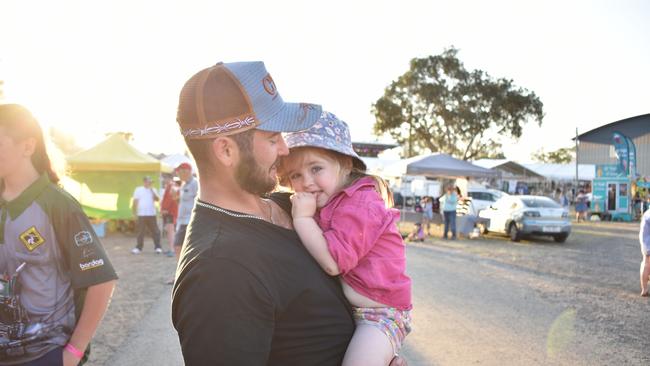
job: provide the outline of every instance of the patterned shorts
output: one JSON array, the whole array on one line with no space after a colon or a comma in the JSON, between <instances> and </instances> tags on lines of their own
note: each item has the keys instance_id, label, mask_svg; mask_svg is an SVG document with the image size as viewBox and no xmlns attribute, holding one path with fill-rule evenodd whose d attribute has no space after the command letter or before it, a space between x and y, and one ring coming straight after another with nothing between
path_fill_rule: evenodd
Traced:
<instances>
[{"instance_id":1,"label":"patterned shorts","mask_svg":"<svg viewBox=\"0 0 650 366\"><path fill-rule=\"evenodd\" d=\"M400 310L393 308L363 308L353 307L353 316L357 325L364 324L370 325L378 328L388 337L393 347L394 356L397 356L402 346L403 341L407 335L411 332L411 322L410 311L406 310Z\"/></svg>"}]
</instances>

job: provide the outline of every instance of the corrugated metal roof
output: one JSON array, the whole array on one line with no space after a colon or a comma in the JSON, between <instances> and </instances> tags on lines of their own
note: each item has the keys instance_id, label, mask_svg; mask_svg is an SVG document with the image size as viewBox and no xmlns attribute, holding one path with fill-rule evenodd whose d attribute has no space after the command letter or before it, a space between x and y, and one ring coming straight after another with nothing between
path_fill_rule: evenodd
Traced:
<instances>
[{"instance_id":1,"label":"corrugated metal roof","mask_svg":"<svg viewBox=\"0 0 650 366\"><path fill-rule=\"evenodd\" d=\"M479 159L481 160L474 161L473 164L486 168L491 169L498 169L509 173L514 176L518 176L536 178L545 178L536 172L531 170L527 168L523 165L514 161L505 159Z\"/></svg>"},{"instance_id":2,"label":"corrugated metal roof","mask_svg":"<svg viewBox=\"0 0 650 366\"><path fill-rule=\"evenodd\" d=\"M614 132L619 132L628 137L633 139L650 133L650 113L624 119L604 125L579 135L577 140L605 144L612 144L612 136Z\"/></svg>"}]
</instances>

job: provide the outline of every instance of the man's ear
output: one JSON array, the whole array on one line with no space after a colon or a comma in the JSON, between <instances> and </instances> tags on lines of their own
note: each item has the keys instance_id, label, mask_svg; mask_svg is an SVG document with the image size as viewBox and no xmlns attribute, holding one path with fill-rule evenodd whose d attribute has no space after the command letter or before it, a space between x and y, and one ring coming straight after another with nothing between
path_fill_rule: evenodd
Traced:
<instances>
[{"instance_id":1,"label":"man's ear","mask_svg":"<svg viewBox=\"0 0 650 366\"><path fill-rule=\"evenodd\" d=\"M234 140L227 136L222 136L214 139L211 146L213 154L218 161L224 166L229 167L235 165L239 158L239 150L238 146Z\"/></svg>"}]
</instances>

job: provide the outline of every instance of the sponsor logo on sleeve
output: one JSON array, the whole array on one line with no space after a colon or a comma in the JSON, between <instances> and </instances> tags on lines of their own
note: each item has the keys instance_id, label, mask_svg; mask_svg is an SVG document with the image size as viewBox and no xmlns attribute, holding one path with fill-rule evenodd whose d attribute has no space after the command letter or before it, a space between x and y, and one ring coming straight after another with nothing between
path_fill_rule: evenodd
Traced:
<instances>
[{"instance_id":1,"label":"sponsor logo on sleeve","mask_svg":"<svg viewBox=\"0 0 650 366\"><path fill-rule=\"evenodd\" d=\"M89 270L100 267L104 265L104 260L102 259L97 259L89 262L79 264L81 270L84 271Z\"/></svg>"},{"instance_id":2,"label":"sponsor logo on sleeve","mask_svg":"<svg viewBox=\"0 0 650 366\"><path fill-rule=\"evenodd\" d=\"M19 238L28 251L32 252L38 247L44 243L45 243L45 240L35 227L36 226L32 226L31 228L20 234Z\"/></svg>"},{"instance_id":3,"label":"sponsor logo on sleeve","mask_svg":"<svg viewBox=\"0 0 650 366\"><path fill-rule=\"evenodd\" d=\"M81 231L76 234L75 234L74 238L75 244L79 247L85 246L89 245L93 243L93 239L91 234L87 231Z\"/></svg>"},{"instance_id":4,"label":"sponsor logo on sleeve","mask_svg":"<svg viewBox=\"0 0 650 366\"><path fill-rule=\"evenodd\" d=\"M82 256L83 258L87 258L93 256L95 256L96 253L94 248L92 247L86 247L82 249Z\"/></svg>"}]
</instances>

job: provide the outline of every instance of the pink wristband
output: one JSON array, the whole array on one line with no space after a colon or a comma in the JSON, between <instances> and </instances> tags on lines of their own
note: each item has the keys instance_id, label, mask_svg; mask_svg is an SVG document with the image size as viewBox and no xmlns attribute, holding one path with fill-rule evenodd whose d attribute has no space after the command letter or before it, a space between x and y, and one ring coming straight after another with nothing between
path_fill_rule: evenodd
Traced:
<instances>
[{"instance_id":1,"label":"pink wristband","mask_svg":"<svg viewBox=\"0 0 650 366\"><path fill-rule=\"evenodd\" d=\"M74 356L79 359L80 359L83 357L84 353L79 350L74 346L71 344L69 343L65 345L64 349L71 353Z\"/></svg>"}]
</instances>

